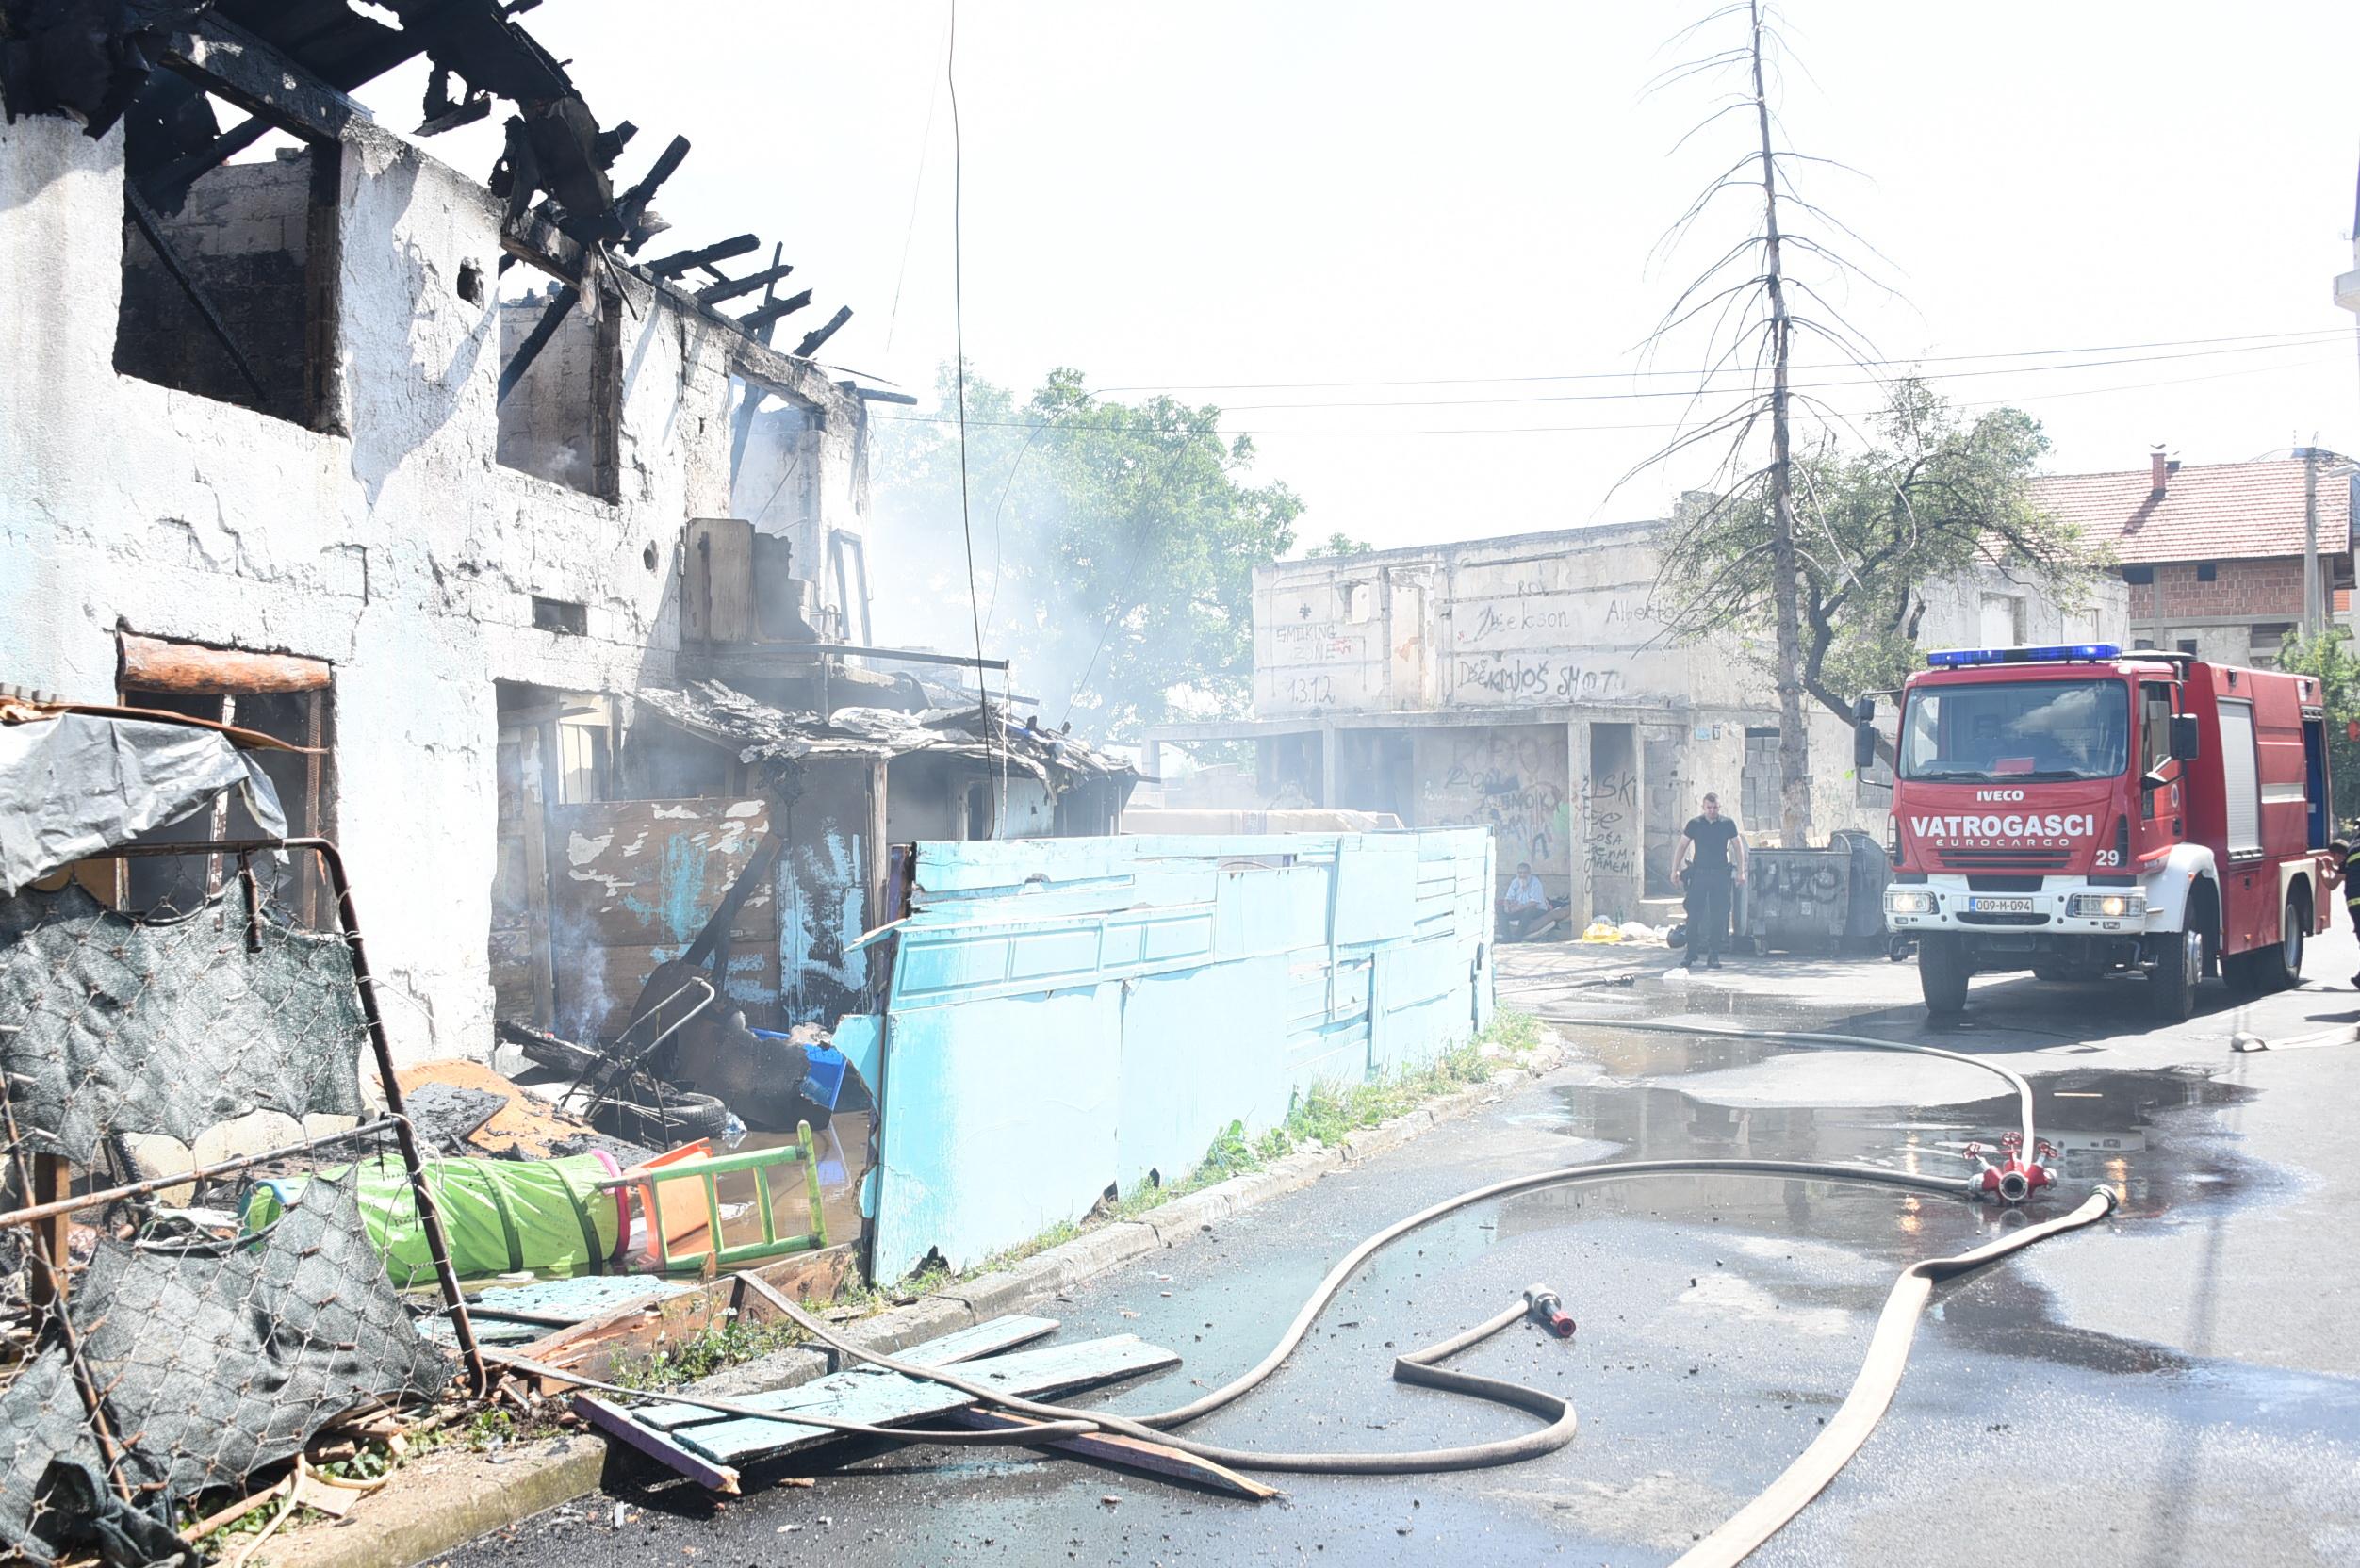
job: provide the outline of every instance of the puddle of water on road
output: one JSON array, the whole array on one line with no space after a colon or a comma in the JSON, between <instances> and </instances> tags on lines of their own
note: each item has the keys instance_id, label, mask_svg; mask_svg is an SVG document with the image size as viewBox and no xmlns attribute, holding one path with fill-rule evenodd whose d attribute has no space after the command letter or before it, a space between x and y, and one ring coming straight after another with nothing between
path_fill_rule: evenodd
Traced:
<instances>
[{"instance_id":1,"label":"puddle of water on road","mask_svg":"<svg viewBox=\"0 0 2360 1568\"><path fill-rule=\"evenodd\" d=\"M1612 1141L1631 1158L1735 1157L1870 1163L1928 1175L1966 1174L1970 1142L1994 1152L2003 1135L2016 1130L2017 1101L2008 1093L1958 1104L1878 1107L1730 1107L1701 1100L1672 1086L1609 1084L1559 1088L1553 1113L1527 1120L1565 1135ZM2252 1090L2194 1072L2099 1070L2052 1074L2034 1081L2035 1127L2062 1152L2063 1175L2070 1184L2099 1183L2115 1187L2124 1218L2158 1215L2183 1201L2217 1201L2241 1193L2253 1177L2250 1168L2193 1152L2149 1146L2154 1119L2166 1112L2231 1106L2251 1097ZM1639 1072L1699 1072L1760 1058L1767 1051L1752 1042L1658 1039L1637 1042L1620 1065L1651 1064Z\"/></svg>"}]
</instances>

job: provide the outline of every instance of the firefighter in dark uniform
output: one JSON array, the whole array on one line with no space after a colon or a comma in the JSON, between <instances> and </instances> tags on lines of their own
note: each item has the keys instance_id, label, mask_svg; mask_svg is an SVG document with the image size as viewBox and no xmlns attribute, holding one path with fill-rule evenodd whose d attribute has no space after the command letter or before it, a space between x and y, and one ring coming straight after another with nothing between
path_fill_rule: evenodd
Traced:
<instances>
[{"instance_id":1,"label":"firefighter in dark uniform","mask_svg":"<svg viewBox=\"0 0 2360 1568\"><path fill-rule=\"evenodd\" d=\"M2360 847L2342 840L2331 841L2329 851L2333 863L2327 875L2331 890L2340 886L2350 918L2356 935L2360 935ZM2360 974L2355 974L2353 981L2355 988L2360 988Z\"/></svg>"}]
</instances>

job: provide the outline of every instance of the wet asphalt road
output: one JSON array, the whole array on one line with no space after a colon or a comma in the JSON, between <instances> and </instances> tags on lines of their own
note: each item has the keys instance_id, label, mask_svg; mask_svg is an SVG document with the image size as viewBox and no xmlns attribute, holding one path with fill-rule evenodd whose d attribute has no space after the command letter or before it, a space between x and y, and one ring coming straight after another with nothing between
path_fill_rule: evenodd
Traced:
<instances>
[{"instance_id":1,"label":"wet asphalt road","mask_svg":"<svg viewBox=\"0 0 2360 1568\"><path fill-rule=\"evenodd\" d=\"M2360 1018L2360 994L2311 988L2155 1032L2142 1027L2135 983L2082 990L1983 981L1966 1029L1927 1034L1908 971L1872 964L1754 959L1714 977L1597 989L1573 985L1605 971L1659 968L1663 957L1536 947L1503 955L1501 991L1556 1016L1696 1016L1923 1038L2000 1057L2036 1078L2041 1131L2067 1145L2067 1195L2105 1181L2124 1199L2116 1217L1938 1291L1894 1405L1867 1446L1824 1495L1752 1560L1766 1564L1976 1563L2023 1558L2085 1564L2360 1563L2360 1044L2231 1054L2232 1032L2285 1038ZM1583 1424L1569 1448L1514 1469L1416 1478L1281 1478L1286 1498L1255 1506L1057 1459L921 1449L871 1456L807 1489L759 1490L724 1505L685 1485L627 1485L474 1544L453 1565L679 1563L1663 1563L1745 1502L1807 1444L1844 1394L1893 1274L1914 1259L1962 1250L2014 1220L1986 1209L1871 1188L1728 1176L1667 1177L1531 1194L1464 1213L1381 1255L1269 1385L1190 1431L1241 1446L1376 1449L1445 1446L1523 1430L1529 1417L1388 1381L1389 1356L1489 1315L1533 1280L1555 1283L1582 1326L1569 1346L1519 1328L1463 1356L1457 1365L1570 1393ZM1332 1260L1373 1229L1448 1194L1553 1163L1690 1154L1875 1161L1936 1172L1962 1168L1956 1146L2010 1125L1997 1079L1950 1064L1668 1040L1568 1025L1586 1060L1408 1145L1083 1287L1049 1309L1066 1338L1130 1331L1182 1352L1182 1368L1092 1397L1133 1413L1173 1407L1254 1362ZM2315 947L2310 973L2343 975L2358 958L2348 935Z\"/></svg>"}]
</instances>

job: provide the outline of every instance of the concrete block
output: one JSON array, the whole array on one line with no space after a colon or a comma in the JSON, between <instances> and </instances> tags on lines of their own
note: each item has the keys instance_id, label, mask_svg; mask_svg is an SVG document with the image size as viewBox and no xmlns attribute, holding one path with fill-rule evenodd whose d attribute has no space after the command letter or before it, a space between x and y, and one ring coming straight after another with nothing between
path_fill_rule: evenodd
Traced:
<instances>
[{"instance_id":1,"label":"concrete block","mask_svg":"<svg viewBox=\"0 0 2360 1568\"><path fill-rule=\"evenodd\" d=\"M828 1374L831 1361L824 1349L794 1348L776 1351L702 1379L684 1391L694 1395L721 1399L742 1398L749 1395L797 1385Z\"/></svg>"},{"instance_id":2,"label":"concrete block","mask_svg":"<svg viewBox=\"0 0 2360 1568\"><path fill-rule=\"evenodd\" d=\"M1019 1310L1054 1296L1058 1287L1053 1280L1044 1283L1043 1278L1029 1272L1021 1275L1013 1271L992 1273L946 1287L934 1298L960 1304L970 1313L972 1321L978 1322Z\"/></svg>"},{"instance_id":3,"label":"concrete block","mask_svg":"<svg viewBox=\"0 0 2360 1568\"><path fill-rule=\"evenodd\" d=\"M924 1298L911 1304L848 1327L843 1337L864 1348L888 1352L971 1327L980 1318L964 1301L938 1293Z\"/></svg>"}]
</instances>

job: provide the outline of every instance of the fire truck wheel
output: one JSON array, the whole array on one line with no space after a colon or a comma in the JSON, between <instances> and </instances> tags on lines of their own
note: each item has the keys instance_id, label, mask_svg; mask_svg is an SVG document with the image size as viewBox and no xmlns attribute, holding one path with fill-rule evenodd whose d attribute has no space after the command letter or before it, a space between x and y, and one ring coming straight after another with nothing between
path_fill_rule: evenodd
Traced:
<instances>
[{"instance_id":1,"label":"fire truck wheel","mask_svg":"<svg viewBox=\"0 0 2360 1568\"><path fill-rule=\"evenodd\" d=\"M2204 970L2204 935L2201 929L2191 928L2179 934L2164 933L2159 939L2166 945L2147 984L2151 987L2150 1003L2155 1016L2167 1022L2183 1021L2191 1016Z\"/></svg>"},{"instance_id":2,"label":"fire truck wheel","mask_svg":"<svg viewBox=\"0 0 2360 1568\"><path fill-rule=\"evenodd\" d=\"M1955 933L1927 932L1919 940L1919 965L1923 995L1929 1016L1953 1017L1964 1010L1970 972L1963 939Z\"/></svg>"},{"instance_id":3,"label":"fire truck wheel","mask_svg":"<svg viewBox=\"0 0 2360 1568\"><path fill-rule=\"evenodd\" d=\"M2301 984L2301 972L2311 915L2306 892L2299 886L2289 890L2282 914L2282 940L2275 947L2256 953L2253 958L2268 990L2293 989Z\"/></svg>"}]
</instances>

